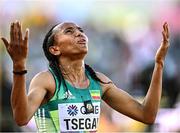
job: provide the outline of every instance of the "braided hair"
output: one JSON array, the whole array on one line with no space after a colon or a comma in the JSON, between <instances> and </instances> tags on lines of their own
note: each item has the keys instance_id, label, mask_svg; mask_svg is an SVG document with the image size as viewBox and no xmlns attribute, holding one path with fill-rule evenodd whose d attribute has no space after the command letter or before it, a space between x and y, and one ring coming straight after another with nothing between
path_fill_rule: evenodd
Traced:
<instances>
[{"instance_id":1,"label":"braided hair","mask_svg":"<svg viewBox=\"0 0 180 133\"><path fill-rule=\"evenodd\" d=\"M65 86L66 92L67 94L65 99L67 99L69 96L69 94L67 86L65 82L65 80L59 67L59 63L57 57L49 52L49 47L52 46L53 46L54 42L54 34L53 29L59 24L57 24L53 26L45 36L43 43L43 51L45 55L49 62L49 66L57 78L59 82L59 84L58 88L60 88L61 82L63 82ZM98 78L95 72L89 65L85 64L85 68L90 74L93 79L102 83L107 84L112 82L107 82L107 83L102 81L102 80ZM57 90L60 91L60 89Z\"/></svg>"}]
</instances>

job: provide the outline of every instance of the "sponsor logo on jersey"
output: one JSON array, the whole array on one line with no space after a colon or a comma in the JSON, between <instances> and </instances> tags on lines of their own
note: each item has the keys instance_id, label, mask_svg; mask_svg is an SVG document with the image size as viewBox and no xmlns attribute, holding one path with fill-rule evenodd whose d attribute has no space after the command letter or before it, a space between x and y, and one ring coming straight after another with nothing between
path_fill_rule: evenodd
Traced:
<instances>
[{"instance_id":1,"label":"sponsor logo on jersey","mask_svg":"<svg viewBox=\"0 0 180 133\"><path fill-rule=\"evenodd\" d=\"M75 105L70 105L69 107L68 105L67 111L70 116L74 116L77 115L78 111L77 106Z\"/></svg>"},{"instance_id":2,"label":"sponsor logo on jersey","mask_svg":"<svg viewBox=\"0 0 180 133\"><path fill-rule=\"evenodd\" d=\"M76 96L72 95L72 93L68 90L69 91L64 93L64 98L68 97L68 99L75 99L75 97Z\"/></svg>"}]
</instances>

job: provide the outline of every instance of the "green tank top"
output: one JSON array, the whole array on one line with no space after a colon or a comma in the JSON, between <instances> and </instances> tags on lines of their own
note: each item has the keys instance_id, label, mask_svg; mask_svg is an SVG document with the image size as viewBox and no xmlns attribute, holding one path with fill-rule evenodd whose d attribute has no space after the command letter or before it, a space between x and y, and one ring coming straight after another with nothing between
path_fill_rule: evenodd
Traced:
<instances>
[{"instance_id":1,"label":"green tank top","mask_svg":"<svg viewBox=\"0 0 180 133\"><path fill-rule=\"evenodd\" d=\"M91 78L90 74L86 71L86 74L90 82L89 86L86 88L74 88L69 82L65 81L68 89L68 93L67 91L63 82L61 82L61 85L59 89L59 82L57 78L51 69L49 67L49 69L53 76L55 80L56 86L55 94L54 95L49 101L49 102L39 107L37 111L34 116L38 131L41 132L74 132L78 133L83 132L95 132L97 131L98 123L100 115L100 106L102 94L102 90L100 84L95 80ZM68 98L67 99L67 94L68 94Z\"/></svg>"}]
</instances>

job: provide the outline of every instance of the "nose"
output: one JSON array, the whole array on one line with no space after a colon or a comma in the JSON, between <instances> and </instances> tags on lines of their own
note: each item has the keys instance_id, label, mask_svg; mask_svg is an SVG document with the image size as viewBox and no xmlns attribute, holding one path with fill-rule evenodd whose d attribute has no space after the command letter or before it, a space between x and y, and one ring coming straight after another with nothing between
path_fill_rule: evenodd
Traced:
<instances>
[{"instance_id":1,"label":"nose","mask_svg":"<svg viewBox=\"0 0 180 133\"><path fill-rule=\"evenodd\" d=\"M75 33L77 34L74 36L79 37L83 37L83 33L77 29Z\"/></svg>"}]
</instances>

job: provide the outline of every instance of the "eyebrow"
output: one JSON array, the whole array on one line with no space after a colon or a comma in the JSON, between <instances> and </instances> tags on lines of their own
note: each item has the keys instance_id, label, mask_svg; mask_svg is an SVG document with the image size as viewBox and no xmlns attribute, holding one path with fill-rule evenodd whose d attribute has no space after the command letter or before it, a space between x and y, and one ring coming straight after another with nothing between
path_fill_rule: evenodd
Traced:
<instances>
[{"instance_id":1,"label":"eyebrow","mask_svg":"<svg viewBox=\"0 0 180 133\"><path fill-rule=\"evenodd\" d=\"M80 30L82 30L82 28L80 27L76 27Z\"/></svg>"},{"instance_id":2,"label":"eyebrow","mask_svg":"<svg viewBox=\"0 0 180 133\"><path fill-rule=\"evenodd\" d=\"M77 26L73 27L72 26L68 27L62 30L64 31L69 29L73 29L76 28L80 30L82 30L82 28Z\"/></svg>"},{"instance_id":3,"label":"eyebrow","mask_svg":"<svg viewBox=\"0 0 180 133\"><path fill-rule=\"evenodd\" d=\"M73 29L73 27L68 27L63 30L72 29Z\"/></svg>"}]
</instances>

